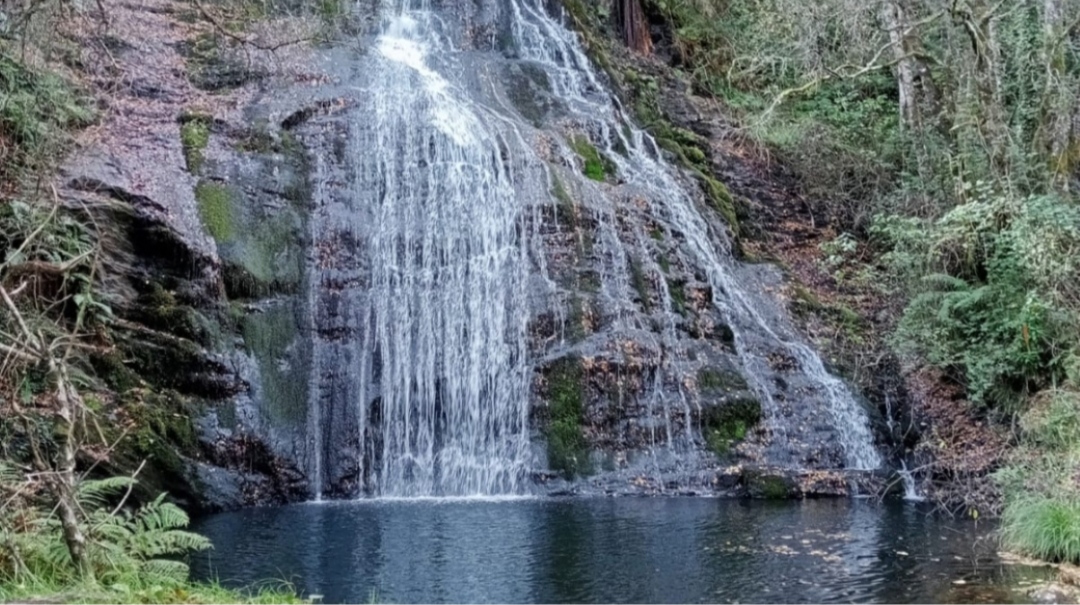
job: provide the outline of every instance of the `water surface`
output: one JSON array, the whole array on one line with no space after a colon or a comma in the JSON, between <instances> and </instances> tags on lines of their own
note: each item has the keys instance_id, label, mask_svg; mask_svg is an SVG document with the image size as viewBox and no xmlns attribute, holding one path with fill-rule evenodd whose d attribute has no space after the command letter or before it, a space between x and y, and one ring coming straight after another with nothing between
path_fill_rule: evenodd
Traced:
<instances>
[{"instance_id":1,"label":"water surface","mask_svg":"<svg viewBox=\"0 0 1080 605\"><path fill-rule=\"evenodd\" d=\"M1012 602L1024 600L1018 589L1044 572L1005 566L997 558L992 524L940 518L913 504L838 500L758 502L700 498L599 498L480 501L458 500L382 500L252 509L198 519L194 529L211 537L217 549L194 563L197 576L219 578L227 584L244 585L268 579L290 579L306 594L321 594L326 602L483 602L535 603L596 602Z\"/></svg>"}]
</instances>

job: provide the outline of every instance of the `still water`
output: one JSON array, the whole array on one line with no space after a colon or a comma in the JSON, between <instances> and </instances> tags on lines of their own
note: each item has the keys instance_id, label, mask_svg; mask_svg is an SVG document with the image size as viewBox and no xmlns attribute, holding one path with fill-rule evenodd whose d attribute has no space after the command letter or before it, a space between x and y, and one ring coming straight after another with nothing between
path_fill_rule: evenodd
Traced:
<instances>
[{"instance_id":1,"label":"still water","mask_svg":"<svg viewBox=\"0 0 1080 605\"><path fill-rule=\"evenodd\" d=\"M600 498L592 499L470 500L383 500L252 509L197 519L195 529L213 539L215 550L193 562L196 576L217 578L229 585L248 585L269 579L290 579L303 593L322 595L325 602L495 602L518 603L606 602L1021 602L1025 597L1019 590L1047 572L1003 565L996 556L993 524L943 518L911 503L838 500L755 502L700 498Z\"/></svg>"}]
</instances>

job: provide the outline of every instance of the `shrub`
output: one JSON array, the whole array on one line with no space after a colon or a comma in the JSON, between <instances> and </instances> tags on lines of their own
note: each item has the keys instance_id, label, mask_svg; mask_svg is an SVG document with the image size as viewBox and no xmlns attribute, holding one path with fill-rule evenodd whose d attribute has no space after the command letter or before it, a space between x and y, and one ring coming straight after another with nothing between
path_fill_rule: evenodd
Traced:
<instances>
[{"instance_id":1,"label":"shrub","mask_svg":"<svg viewBox=\"0 0 1080 605\"><path fill-rule=\"evenodd\" d=\"M972 200L953 209L936 221L890 217L877 222L872 231L889 245L890 251L883 257L912 296L898 327L894 342L902 353L918 357L938 367L958 369L972 401L1017 411L1022 397L1059 381L1065 376L1067 354L1075 346L1071 337L1077 325L1074 289L1080 273L1080 259L1074 254L1080 243L1080 211L1050 196L1017 197L994 192L990 187L980 184L973 187Z\"/></svg>"}]
</instances>

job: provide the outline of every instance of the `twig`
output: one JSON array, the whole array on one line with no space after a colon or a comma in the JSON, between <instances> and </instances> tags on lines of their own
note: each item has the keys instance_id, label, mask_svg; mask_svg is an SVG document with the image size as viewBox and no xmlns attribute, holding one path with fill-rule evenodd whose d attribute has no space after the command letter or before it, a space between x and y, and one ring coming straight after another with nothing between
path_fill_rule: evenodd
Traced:
<instances>
[{"instance_id":1,"label":"twig","mask_svg":"<svg viewBox=\"0 0 1080 605\"><path fill-rule=\"evenodd\" d=\"M222 35L240 43L263 51L273 52L285 47L293 45L313 41L316 37L312 36L295 39L267 46L245 37L230 31L213 16L202 4L199 0L192 0L194 4L202 16Z\"/></svg>"},{"instance_id":2,"label":"twig","mask_svg":"<svg viewBox=\"0 0 1080 605\"><path fill-rule=\"evenodd\" d=\"M30 347L37 349L41 349L40 344L28 328L22 315L14 304L11 298L4 287L0 284L0 295L11 311L18 324L26 336Z\"/></svg>"},{"instance_id":3,"label":"twig","mask_svg":"<svg viewBox=\"0 0 1080 605\"><path fill-rule=\"evenodd\" d=\"M123 497L113 510L109 514L110 517L116 516L126 503L132 492L136 482L135 479L144 467L146 463L146 459L145 458L131 476L131 480Z\"/></svg>"}]
</instances>

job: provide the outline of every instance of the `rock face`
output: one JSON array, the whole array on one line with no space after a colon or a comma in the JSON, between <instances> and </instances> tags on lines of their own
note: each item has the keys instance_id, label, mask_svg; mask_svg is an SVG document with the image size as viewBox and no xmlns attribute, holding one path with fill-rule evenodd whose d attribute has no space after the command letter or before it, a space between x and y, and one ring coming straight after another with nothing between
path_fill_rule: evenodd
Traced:
<instances>
[{"instance_id":1,"label":"rock face","mask_svg":"<svg viewBox=\"0 0 1080 605\"><path fill-rule=\"evenodd\" d=\"M197 90L204 79L147 67L180 62L181 39L161 40L176 7L167 0L149 0L154 6L121 9L152 28L117 59L140 83L116 103L139 103L140 125L127 138L119 121L103 129L118 134L78 153L65 169L61 195L69 208L88 208L102 228L105 294L120 318L115 333L119 355L99 362L144 388L175 390L193 438L159 435L174 446L159 481L203 509L386 492L391 473L408 483L428 473L428 484L401 493L448 493L446 468L460 468L466 485L496 485L495 490L559 493L715 493L769 497L847 494L853 485L841 471L876 457L851 396L793 331L774 292L781 283L778 270L732 260L733 199L708 166L713 151L699 134L668 124L656 140L636 129L569 33L532 1L455 3L430 22L398 20L391 38L376 39L375 28L359 38L367 54L343 47L322 50L279 78L245 85L223 95ZM390 233L379 205L411 186L426 213L472 193L444 188L431 175L473 170L477 199L510 201L505 232L483 241L484 206L468 219L409 217L409 225L461 230L438 238ZM433 119L416 158L378 162L370 133L389 108L382 91L390 76L412 79L420 98L393 101ZM459 390L513 409L475 412L502 421L482 435L504 461L448 460L458 437L447 425ZM503 291L474 292L476 269L497 256L515 281ZM394 339L378 330L395 310L406 310L424 324L390 329L431 331L434 341ZM485 145L469 163L440 152L446 138ZM432 347L449 342L508 348L497 354ZM462 283L463 308L451 311L439 293ZM390 427L405 436L392 448ZM479 380L463 386L454 371ZM406 65L395 73L378 60Z\"/></svg>"},{"instance_id":2,"label":"rock face","mask_svg":"<svg viewBox=\"0 0 1080 605\"><path fill-rule=\"evenodd\" d=\"M167 0L150 0L138 4L106 1L112 27L125 32L108 65L87 64L106 110L103 124L87 137L61 169L56 187L62 206L90 227L100 246L97 294L116 316L91 362L115 393L117 406L108 419L126 427L122 440L119 426L105 426L120 442L111 462L119 473L148 462L139 479L148 496L163 490L194 508L207 510L308 498L311 489L303 472L304 432L289 424L306 422L306 357L300 326L303 303L294 297L303 279L305 242L304 213L308 200L308 151L276 124L305 109L306 96L288 93L303 87L282 77L241 88L204 90L189 51L191 40L208 34L184 18L185 5ZM295 76L295 67L284 59L282 73ZM260 102L264 94L274 99L273 104Z\"/></svg>"},{"instance_id":3,"label":"rock face","mask_svg":"<svg viewBox=\"0 0 1080 605\"><path fill-rule=\"evenodd\" d=\"M404 494L455 492L439 479L452 431L445 426L454 392L444 390L480 356L494 366L477 381L521 375L528 383L528 429L534 446L524 469L547 491L756 493L738 470L744 465L780 468L779 475L879 465L865 417L855 399L796 334L775 294L782 282L775 268L732 260L730 228L736 219L732 197L712 175L709 157L714 151L701 135L667 124L656 140L635 129L569 31L547 17L545 6L522 0L507 4L461 3L442 7L429 23L426 13L386 22L384 35L363 38L369 54L333 60L345 101L341 113L316 115L311 123L347 138L343 153L320 153L313 219L316 249L309 294L315 313L310 441L317 446L306 467L327 495L385 494L388 473L401 473L397 483L423 479L427 486ZM449 289L463 266L486 261L487 244L467 223L431 218L459 202L458 193L429 178L460 158L446 138L490 146L491 172L475 175L476 201L461 212L504 212L487 186L513 187L516 238L500 250L529 277L504 283L504 289L522 288L524 311L501 291L482 308L463 293L467 311L442 306L439 275ZM493 309L523 314L524 332L512 322L500 323L487 342L490 347L509 346L515 353L500 359L431 344L457 342L448 333L493 329L477 317ZM790 494L847 492L843 478L784 488ZM477 386L477 419L493 413L485 405L521 405ZM406 142L390 144L368 132L399 127ZM385 221L401 221L397 247L379 245L389 228ZM521 430L511 423L492 430L506 442L517 441ZM383 313L415 318L412 326L385 327ZM409 117L415 126L403 126L387 113L387 102ZM401 82L412 83L417 99L393 96ZM460 230L446 247L430 230ZM390 426L404 430L405 445L388 443ZM404 474L388 456L408 458ZM412 398L400 420L386 420ZM397 215L379 208L398 203Z\"/></svg>"}]
</instances>

